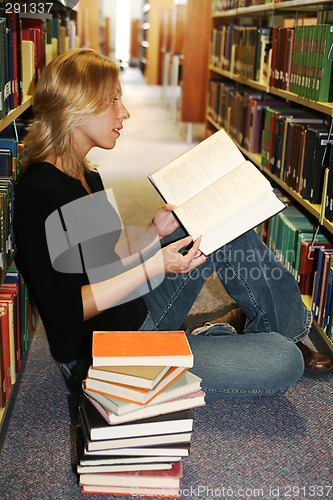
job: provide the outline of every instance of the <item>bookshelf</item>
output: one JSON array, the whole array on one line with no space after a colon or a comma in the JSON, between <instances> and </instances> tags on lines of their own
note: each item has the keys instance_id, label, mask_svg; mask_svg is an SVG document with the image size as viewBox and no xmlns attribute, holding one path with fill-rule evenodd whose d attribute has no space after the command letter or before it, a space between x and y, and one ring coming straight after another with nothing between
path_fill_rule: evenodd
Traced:
<instances>
[{"instance_id":1,"label":"bookshelf","mask_svg":"<svg viewBox=\"0 0 333 500\"><path fill-rule=\"evenodd\" d=\"M171 35L170 28L172 25L172 12L174 4L173 0L156 0L153 2L147 2L143 7L144 16L143 31L143 39L141 43L143 52L142 61L144 64L144 75L148 84L155 85L161 84L162 70L163 62L162 58L164 49L169 49L164 44L164 38L166 35L168 46L171 41Z\"/></svg>"},{"instance_id":2,"label":"bookshelf","mask_svg":"<svg viewBox=\"0 0 333 500\"><path fill-rule=\"evenodd\" d=\"M10 111L9 112L6 116L6 117L0 120L0 131L4 130L4 129L14 121L25 111L31 106L32 102L32 96L24 96L22 104L16 108Z\"/></svg>"},{"instance_id":3,"label":"bookshelf","mask_svg":"<svg viewBox=\"0 0 333 500\"><path fill-rule=\"evenodd\" d=\"M208 84L221 81L228 85L234 85L235 93L250 92L262 94L264 99L277 99L288 104L312 113L330 127L333 121L333 107L332 98L324 102L309 98L307 92L292 92L290 87L278 88L270 73L264 80L244 77L239 74L237 63L237 49L233 48L230 53L229 68L222 59L214 58L216 54L213 49L214 43L213 32L217 33L222 25L240 28L247 26L268 26L272 32L274 27L280 28L301 25L311 24L311 19L315 19L315 24L333 24L333 1L308 0L302 1L297 0L273 2L245 7L241 7L242 1L231 3L234 8L215 11L219 2L212 0L212 6L210 24L212 39L210 50L210 60L208 66ZM235 142L244 155L258 167L264 174L296 203L309 218L325 232L329 241L333 241L333 222L324 217L322 205L317 203L312 203L293 188L282 178L263 165L261 152L251 152L233 136ZM317 349L333 359L333 341L315 321L310 333L310 337ZM223 127L228 129L230 125L230 114L227 122L222 125L210 112L212 105L212 89L208 87L206 106L206 137ZM302 298L306 306L311 309L311 297L307 296ZM272 65L272 49L268 61L269 69Z\"/></svg>"},{"instance_id":4,"label":"bookshelf","mask_svg":"<svg viewBox=\"0 0 333 500\"><path fill-rule=\"evenodd\" d=\"M13 154L11 160L13 164L12 172L16 171L17 159L19 155L18 138L14 132L10 136L7 128L18 120L24 112L28 110L32 104L33 99L32 95L25 95L24 91L30 87L26 83L35 80L37 70L34 66L34 51L29 52L30 74L23 71L24 62L20 57L20 45L12 43L8 50L1 53L1 73L5 77L0 79L0 92L4 96L4 86L10 82L11 94L15 94L15 101L8 98L2 98L0 126L0 139L4 141L8 138L17 144L17 157ZM22 304L25 304L21 312L20 321L11 317L14 324L24 324L20 332L9 334L1 319L1 342L0 346L1 356L0 369L2 373L1 380L1 386L6 388L6 394L1 396L0 417L0 430L1 432L12 396L18 385L26 362L26 353L29 348L30 340L30 335L33 330L31 309L28 303L26 286L21 281ZM75 31L73 24L76 20L76 12L66 6L65 0L57 0L47 5L52 5L52 9L43 15L28 11L30 5L25 2L14 2L13 9L17 16L17 24L20 34L16 39L16 43L23 38L22 33L24 27L22 19L42 19L40 30L44 32L42 36L45 45L43 52L41 71L45 64L60 51L74 47L77 42ZM12 273L15 253L15 247L8 239L4 244L4 237L1 235L1 261L0 284ZM10 21L3 21L2 43L5 36L9 39L13 36ZM15 350L14 359L12 353L9 364L8 354L4 354L3 340L6 336L8 349L12 351L15 343ZM4 227L4 214L11 211L6 209L2 214L1 228ZM5 260L3 256L3 247L8 248ZM51 28L53 20L58 29L53 31ZM35 47L35 43L39 43L37 37L34 42L30 41L28 43ZM9 383L5 378L4 372L9 373ZM8 216L8 226L11 221ZM12 83L17 80L17 85ZM17 62L13 63L14 57ZM7 361L3 359L7 356Z\"/></svg>"},{"instance_id":5,"label":"bookshelf","mask_svg":"<svg viewBox=\"0 0 333 500\"><path fill-rule=\"evenodd\" d=\"M188 0L187 7L187 28L185 33L184 50L184 58L182 82L181 122L187 124L187 139L189 143L192 142L192 123L204 123L205 119L205 103L201 96L206 94L207 90L207 81L205 71L208 63L209 53L208 49L211 33L209 22L211 11L211 5L210 0L203 2L200 0Z\"/></svg>"}]
</instances>

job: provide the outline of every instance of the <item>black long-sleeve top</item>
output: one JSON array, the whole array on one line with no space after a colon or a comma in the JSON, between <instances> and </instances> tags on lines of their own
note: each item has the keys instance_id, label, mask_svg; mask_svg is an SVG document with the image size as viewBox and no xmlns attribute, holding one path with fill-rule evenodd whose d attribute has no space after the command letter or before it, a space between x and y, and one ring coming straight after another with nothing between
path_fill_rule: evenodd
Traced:
<instances>
[{"instance_id":1,"label":"black long-sleeve top","mask_svg":"<svg viewBox=\"0 0 333 500\"><path fill-rule=\"evenodd\" d=\"M106 310L84 322L81 286L110 277L122 271L122 265L115 251L115 246L120 236L121 224L118 214L107 199L100 176L97 172L86 172L85 177L93 196L88 195L80 181L69 176L47 162L31 164L16 186L14 206L14 231L17 250L15 261L33 297L45 328L52 356L58 361L64 363L91 355L92 335L93 330L137 330L145 319L147 312L143 299L139 297ZM98 199L98 209L94 209Z\"/></svg>"}]
</instances>

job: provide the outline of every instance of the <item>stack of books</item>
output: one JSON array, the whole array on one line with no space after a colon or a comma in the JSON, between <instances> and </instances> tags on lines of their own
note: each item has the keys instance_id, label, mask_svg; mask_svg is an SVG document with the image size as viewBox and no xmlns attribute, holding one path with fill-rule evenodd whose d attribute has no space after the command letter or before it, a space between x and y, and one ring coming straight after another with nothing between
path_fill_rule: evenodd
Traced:
<instances>
[{"instance_id":1,"label":"stack of books","mask_svg":"<svg viewBox=\"0 0 333 500\"><path fill-rule=\"evenodd\" d=\"M149 332L93 332L93 363L84 382L79 410L78 449L78 473L83 492L166 497L179 497L182 473L182 459L189 455L194 419L192 408L205 405L205 395L201 388L201 379L187 370L193 366L193 356L184 331Z\"/></svg>"}]
</instances>

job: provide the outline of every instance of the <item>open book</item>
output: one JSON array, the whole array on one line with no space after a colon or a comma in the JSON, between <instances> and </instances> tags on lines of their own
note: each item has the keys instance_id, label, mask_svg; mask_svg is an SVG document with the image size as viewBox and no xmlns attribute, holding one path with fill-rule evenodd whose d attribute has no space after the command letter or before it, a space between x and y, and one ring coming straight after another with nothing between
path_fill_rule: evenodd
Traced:
<instances>
[{"instance_id":1,"label":"open book","mask_svg":"<svg viewBox=\"0 0 333 500\"><path fill-rule=\"evenodd\" d=\"M156 189L167 203L176 204L174 214L189 234L195 239L202 235L200 249L206 256L285 208L284 204L275 196L270 183L262 173L250 162L246 160L238 148L224 130L220 130L153 174L148 177Z\"/></svg>"}]
</instances>

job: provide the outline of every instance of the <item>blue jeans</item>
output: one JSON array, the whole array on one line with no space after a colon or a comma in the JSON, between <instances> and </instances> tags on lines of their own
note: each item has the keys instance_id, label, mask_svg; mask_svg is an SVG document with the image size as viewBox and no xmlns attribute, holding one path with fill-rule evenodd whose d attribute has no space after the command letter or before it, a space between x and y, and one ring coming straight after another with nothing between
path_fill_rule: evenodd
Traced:
<instances>
[{"instance_id":1,"label":"blue jeans","mask_svg":"<svg viewBox=\"0 0 333 500\"><path fill-rule=\"evenodd\" d=\"M304 369L303 357L295 343L306 336L311 324L311 313L304 308L296 281L291 274L264 244L254 231L250 231L210 255L204 264L186 274L167 275L161 284L144 296L148 311L147 317L139 330L178 330L181 326L208 277L215 271L219 277L227 293L243 310L247 317L244 334L234 335L232 330L216 326L201 335L189 335L188 339L194 356L194 365L191 372L202 378L202 387L206 394L206 402L225 398L245 396L273 396L284 394L290 386L302 376ZM61 370L68 383L80 390L81 381L85 378L91 359L83 359L60 365ZM166 244L185 236L180 228L162 242Z\"/></svg>"},{"instance_id":2,"label":"blue jeans","mask_svg":"<svg viewBox=\"0 0 333 500\"><path fill-rule=\"evenodd\" d=\"M229 296L241 307L247 317L244 334L234 335L226 334L225 329L217 327L212 328L202 335L189 335L188 339L194 356L194 366L191 371L202 378L202 387L206 394L206 402L224 398L244 396L274 396L285 393L290 386L302 376L304 369L303 357L295 343L307 335L311 325L311 313L304 307L297 284L293 276L265 245L254 231L250 231L211 254L204 264L184 275L167 275L161 284L144 297L149 313L140 330L175 330L179 329L208 277L215 271ZM177 239L184 235L178 229L172 236ZM171 242L169 237L165 243Z\"/></svg>"}]
</instances>

